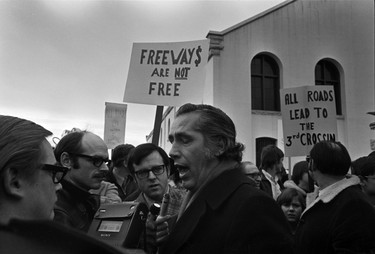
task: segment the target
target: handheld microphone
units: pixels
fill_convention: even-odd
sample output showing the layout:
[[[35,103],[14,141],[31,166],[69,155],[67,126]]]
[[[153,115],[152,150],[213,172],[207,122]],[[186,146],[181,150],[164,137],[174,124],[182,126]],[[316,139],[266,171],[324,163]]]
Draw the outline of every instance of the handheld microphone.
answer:
[[[157,229],[156,228],[155,222],[158,215],[159,215],[160,209],[160,205],[156,203],[153,203],[150,208],[149,211],[148,217],[146,221],[146,227],[150,228],[153,230]],[[148,253],[152,254],[157,253],[157,248],[155,243],[153,242],[148,242],[147,239],[147,228],[146,231],[144,235],[144,250]]]
[[[151,218],[154,222],[159,214],[160,210],[160,205],[156,203],[155,203],[153,204],[152,204],[149,210],[149,211],[151,215]]]
[[[160,216],[164,217],[165,216],[167,215],[168,207],[170,201],[170,197],[169,193],[165,193],[163,196],[163,198],[160,211]]]

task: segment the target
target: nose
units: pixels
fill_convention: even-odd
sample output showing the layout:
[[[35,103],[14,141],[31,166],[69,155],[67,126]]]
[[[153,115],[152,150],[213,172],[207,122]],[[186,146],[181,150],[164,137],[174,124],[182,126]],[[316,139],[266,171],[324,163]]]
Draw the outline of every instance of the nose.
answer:
[[[178,156],[178,149],[176,143],[173,143],[169,153],[169,156],[173,159],[177,158]]]
[[[294,206],[293,205],[289,205],[288,210],[290,211],[294,211]]]
[[[106,163],[103,163],[100,167],[99,169],[102,171],[109,171],[109,169]]]
[[[148,179],[156,179],[156,175],[151,171],[149,171]]]

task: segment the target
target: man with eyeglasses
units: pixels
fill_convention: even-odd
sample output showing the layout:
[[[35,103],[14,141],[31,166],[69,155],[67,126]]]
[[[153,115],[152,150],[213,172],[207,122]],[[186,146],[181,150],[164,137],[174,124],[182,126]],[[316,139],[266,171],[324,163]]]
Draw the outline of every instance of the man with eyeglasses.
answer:
[[[167,215],[174,215],[178,213],[182,200],[186,192],[183,190],[172,187],[168,185],[168,178],[170,171],[170,159],[163,149],[151,143],[147,143],[137,146],[132,152],[128,160],[128,167],[130,171],[135,177],[135,179],[141,192],[135,201],[145,203],[149,207],[154,203],[161,204],[165,193],[169,193],[169,203],[167,213]]]
[[[135,200],[137,202],[143,202],[150,208],[155,203],[161,205],[165,193],[169,198],[168,206],[164,215],[172,216],[173,215],[177,216],[184,197],[186,193],[185,190],[174,188],[168,184],[168,179],[170,172],[170,158],[162,148],[151,143],[146,143],[136,146],[128,157],[128,168],[133,175],[141,192]],[[140,238],[140,244],[139,248],[145,249],[147,253],[154,253],[154,247],[149,244],[145,244],[144,239],[144,234]],[[156,241],[155,234],[146,232],[146,242],[152,244]],[[155,226],[149,214],[148,218],[146,222],[146,227],[154,228]]]
[[[309,171],[311,176],[319,187],[319,195],[303,212],[296,230],[296,252],[300,254],[309,253],[309,254],[334,253],[375,253],[375,211],[366,199],[360,188],[360,181],[358,177],[354,175],[347,175],[351,165],[351,159],[348,151],[344,145],[336,141],[320,141],[313,146],[307,158]]]
[[[258,189],[260,189],[261,179],[261,174],[259,170],[256,166],[256,165],[249,161],[243,161],[242,163],[241,161],[240,167],[243,173],[250,179],[254,182],[254,186]]]
[[[45,138],[53,134],[41,126],[27,120],[11,116],[0,115],[0,253],[24,253],[33,254],[62,253],[120,253],[120,251],[77,231],[68,230],[64,227],[52,221],[54,214],[54,205],[57,199],[55,192],[61,188],[61,182],[69,169],[61,166],[56,165],[56,161],[51,145]]]
[[[57,145],[54,151],[56,159],[61,165],[69,168],[70,170],[62,183],[62,189],[57,192],[58,198],[55,208],[55,215],[54,220],[68,226],[87,232],[95,214],[100,205],[100,196],[95,194],[90,194],[89,190],[94,190],[99,189],[108,169],[107,164],[109,162],[108,155],[108,149],[105,143],[99,136],[87,131],[76,131],[68,134],[61,139]]]

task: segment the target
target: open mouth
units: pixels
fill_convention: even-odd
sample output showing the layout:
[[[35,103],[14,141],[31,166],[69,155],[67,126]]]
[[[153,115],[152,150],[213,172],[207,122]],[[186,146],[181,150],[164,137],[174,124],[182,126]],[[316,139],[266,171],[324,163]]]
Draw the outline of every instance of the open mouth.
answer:
[[[176,165],[176,168],[180,175],[181,174],[182,175],[186,173],[189,169],[188,167],[180,165]]]

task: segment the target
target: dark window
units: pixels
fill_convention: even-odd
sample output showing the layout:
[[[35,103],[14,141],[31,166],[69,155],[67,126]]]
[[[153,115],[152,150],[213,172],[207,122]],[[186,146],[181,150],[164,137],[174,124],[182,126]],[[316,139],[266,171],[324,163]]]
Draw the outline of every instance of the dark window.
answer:
[[[260,138],[256,138],[256,165],[260,170],[261,157],[261,153],[263,148],[268,145],[276,145],[277,143],[277,139],[266,137],[262,137]]]
[[[278,66],[276,62],[272,57],[265,55],[261,54],[254,57],[251,64],[251,75],[252,109],[255,110],[280,111],[280,96],[279,91],[280,87],[279,76],[279,70]]]
[[[336,111],[337,115],[342,115],[341,100],[340,78],[340,74],[336,66],[331,62],[327,60],[322,60],[317,63],[317,64],[315,68],[315,85],[332,85],[334,88],[336,107]]]

